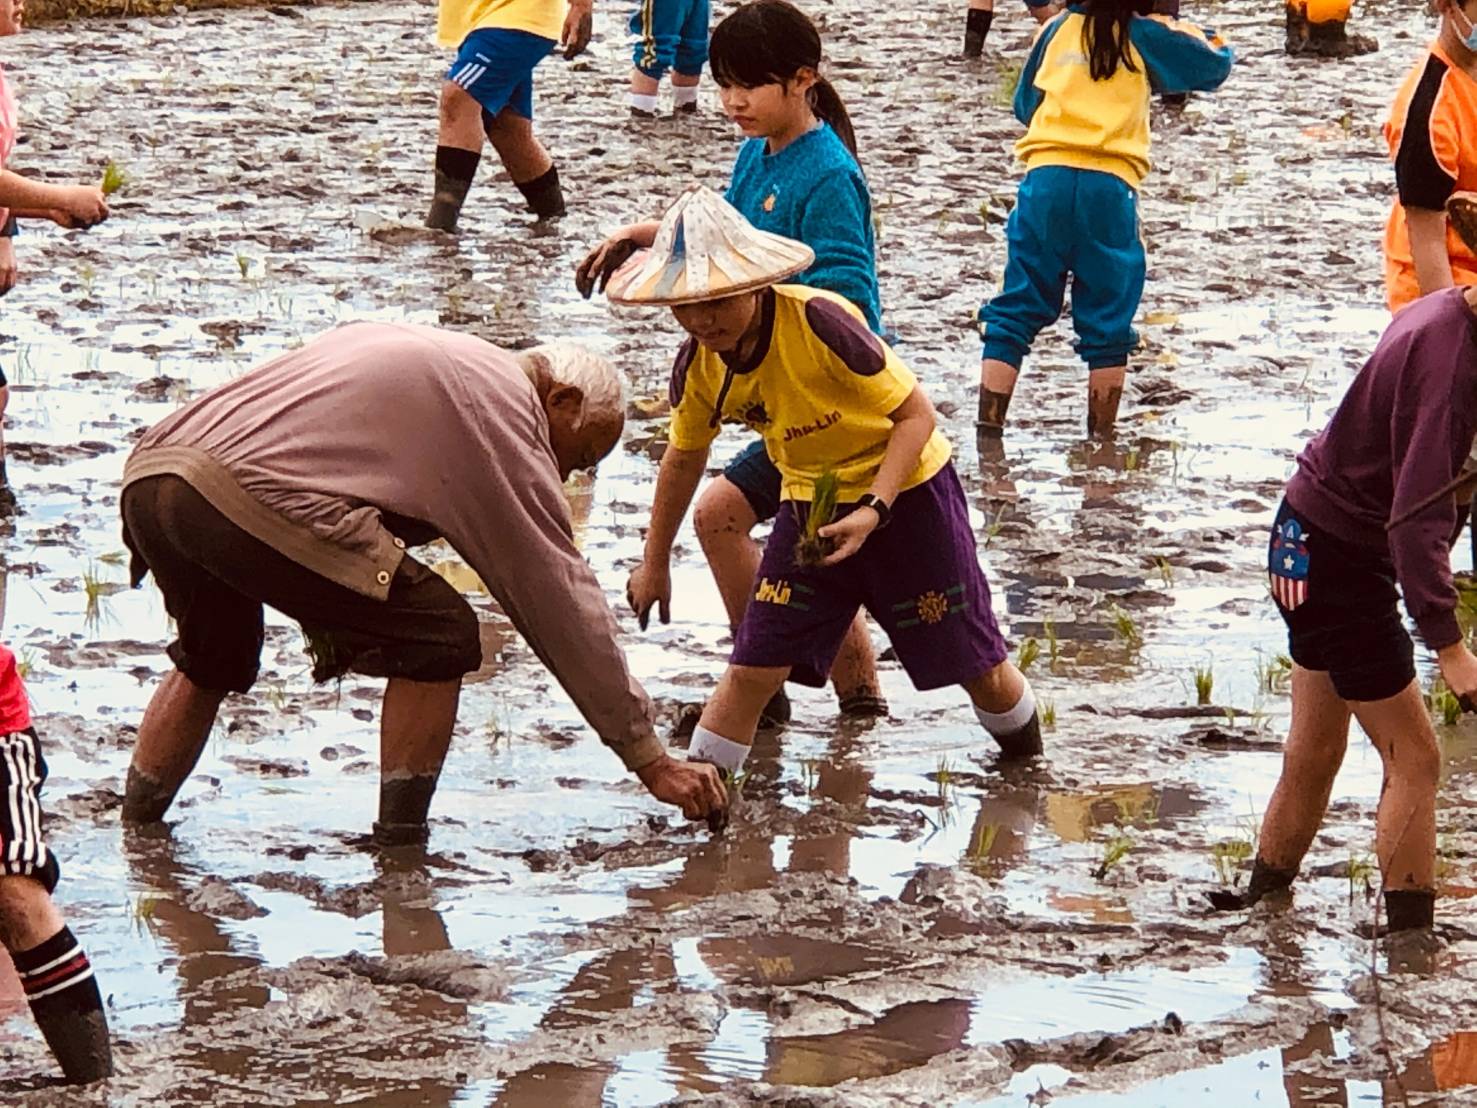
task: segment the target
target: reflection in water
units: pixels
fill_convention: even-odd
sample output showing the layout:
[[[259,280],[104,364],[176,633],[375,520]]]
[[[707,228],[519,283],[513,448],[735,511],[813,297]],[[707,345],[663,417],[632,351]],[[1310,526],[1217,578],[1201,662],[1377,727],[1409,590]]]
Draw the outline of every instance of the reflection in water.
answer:
[[[970,1024],[972,1004],[969,1000],[954,999],[909,1003],[894,1007],[871,1024],[827,1035],[774,1038],[769,1044],[765,1080],[771,1083],[828,1087],[850,1079],[882,1077],[921,1065],[936,1056],[963,1047]]]
[[[1144,829],[1165,821],[1178,819],[1197,814],[1207,807],[1206,802],[1190,789],[1177,786],[1156,786],[1147,783],[1095,789],[1085,792],[1047,794],[1045,805],[1045,818],[1057,836],[1065,842],[1080,843],[1089,841],[1097,828],[1119,825]]]

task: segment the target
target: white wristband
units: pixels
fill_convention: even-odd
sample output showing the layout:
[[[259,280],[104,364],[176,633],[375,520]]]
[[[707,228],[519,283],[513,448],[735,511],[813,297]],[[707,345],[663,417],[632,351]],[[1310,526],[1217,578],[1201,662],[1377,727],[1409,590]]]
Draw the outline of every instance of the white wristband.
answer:
[[[688,760],[708,762],[727,772],[733,773],[743,766],[751,747],[727,739],[700,725],[694,731],[688,750]]]

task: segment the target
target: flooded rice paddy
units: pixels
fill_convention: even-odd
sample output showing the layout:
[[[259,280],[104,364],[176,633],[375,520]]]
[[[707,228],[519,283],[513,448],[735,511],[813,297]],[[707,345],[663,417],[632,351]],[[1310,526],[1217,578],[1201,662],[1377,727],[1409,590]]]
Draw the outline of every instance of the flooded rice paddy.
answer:
[[[118,1077],[88,1094],[49,1087],[50,1061],[8,977],[0,999],[0,1096],[6,1104],[745,1105],[1397,1105],[1477,1103],[1476,726],[1443,727],[1441,951],[1372,977],[1372,830],[1380,761],[1356,741],[1293,903],[1229,917],[1206,914],[1203,893],[1247,851],[1276,774],[1287,711],[1284,637],[1264,588],[1264,535],[1297,448],[1321,422],[1384,325],[1378,242],[1393,187],[1378,130],[1394,88],[1432,29],[1416,0],[1360,6],[1383,50],[1352,63],[1285,60],[1276,2],[1186,3],[1238,44],[1241,60],[1223,95],[1156,112],[1158,169],[1142,196],[1152,263],[1140,357],[1116,446],[1083,445],[1084,376],[1063,327],[1044,336],[1017,392],[1004,458],[981,465],[972,440],[978,350],[971,319],[1003,267],[1002,221],[1014,191],[1008,94],[1030,27],[1008,1],[982,63],[957,61],[958,5],[816,3],[838,84],[852,107],[877,208],[887,320],[947,418],[1001,613],[1053,718],[1045,766],[1004,774],[957,695],[914,693],[895,664],[884,668],[892,716],[869,727],[838,724],[830,693],[797,692],[794,726],[760,740],[738,817],[718,842],[647,800],[484,598],[486,666],[466,692],[424,859],[381,859],[362,848],[377,796],[376,684],[312,688],[296,627],[271,625],[261,684],[231,702],[166,831],[123,832],[116,813],[135,726],[165,660],[169,627],[155,592],[126,590],[115,503],[124,456],[139,431],[196,393],[343,319],[441,321],[511,345],[573,335],[618,358],[633,382],[625,447],[569,495],[583,547],[616,604],[646,521],[675,332],[666,318],[580,302],[568,276],[583,247],[622,221],[652,214],[688,179],[723,182],[736,144],[708,89],[701,118],[631,128],[624,119],[622,14],[602,10],[592,56],[539,70],[538,123],[560,162],[572,214],[555,228],[531,228],[509,184],[485,162],[457,240],[417,230],[428,193],[439,70],[431,5],[368,3],[203,13],[33,31],[4,45],[25,129],[17,168],[84,180],[116,157],[135,179],[107,225],[88,234],[26,233],[17,241],[23,284],[5,300],[0,356],[13,382],[9,466],[25,512],[3,539],[4,634],[26,666],[51,764],[50,835],[65,867],[60,900],[95,962],[117,1038]],[[724,662],[728,628],[690,531],[683,533],[673,623],[644,635],[626,618],[629,657],[670,718],[704,696]],[[473,596],[478,582],[444,550],[426,553]]]

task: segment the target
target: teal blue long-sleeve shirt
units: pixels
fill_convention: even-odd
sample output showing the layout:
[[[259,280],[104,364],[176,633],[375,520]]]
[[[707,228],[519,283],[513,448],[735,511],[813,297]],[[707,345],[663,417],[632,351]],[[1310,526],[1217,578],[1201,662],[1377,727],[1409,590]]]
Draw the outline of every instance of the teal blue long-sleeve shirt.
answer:
[[[829,125],[822,123],[773,155],[766,152],[766,139],[750,139],[742,146],[734,167],[726,198],[757,228],[804,242],[817,255],[813,265],[795,279],[796,283],[837,293],[854,303],[863,313],[872,332],[881,334],[881,308],[875,256],[875,237],[869,189],[856,161]]]

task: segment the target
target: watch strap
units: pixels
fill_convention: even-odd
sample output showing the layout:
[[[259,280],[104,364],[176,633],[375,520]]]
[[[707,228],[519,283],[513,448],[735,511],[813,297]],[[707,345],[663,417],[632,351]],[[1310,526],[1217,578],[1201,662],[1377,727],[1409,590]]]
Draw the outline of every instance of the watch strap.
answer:
[[[892,512],[889,506],[883,500],[871,493],[866,493],[859,498],[857,502],[858,507],[870,507],[879,516],[878,529],[885,528],[891,522]]]

